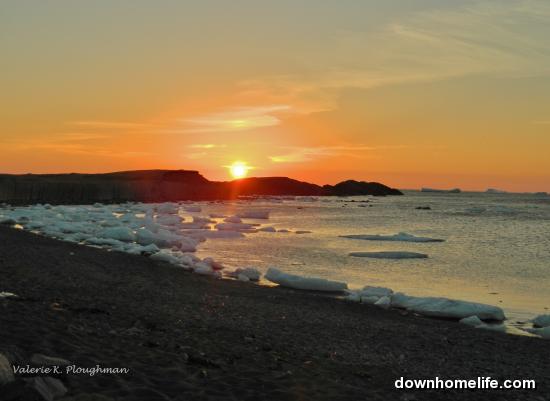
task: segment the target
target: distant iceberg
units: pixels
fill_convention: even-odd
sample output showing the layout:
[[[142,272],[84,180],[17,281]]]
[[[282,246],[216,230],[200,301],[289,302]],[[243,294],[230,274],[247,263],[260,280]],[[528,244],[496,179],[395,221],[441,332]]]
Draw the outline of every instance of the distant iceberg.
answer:
[[[492,188],[488,188],[486,191],[486,193],[491,194],[504,194],[509,193],[506,191]]]
[[[379,251],[377,252],[353,252],[349,253],[349,256],[356,257],[362,257],[384,259],[409,259],[428,258],[427,254],[405,251]]]
[[[448,190],[441,189],[425,188],[421,188],[421,192],[436,193],[461,193],[462,191],[458,188],[456,188]]]
[[[422,242],[420,243],[429,242],[444,242],[444,239],[439,239],[424,237],[417,236],[403,232],[399,232],[401,233],[390,235],[373,235],[369,234],[361,235],[342,235],[339,237],[345,238],[366,240],[379,241],[390,241],[413,242]]]

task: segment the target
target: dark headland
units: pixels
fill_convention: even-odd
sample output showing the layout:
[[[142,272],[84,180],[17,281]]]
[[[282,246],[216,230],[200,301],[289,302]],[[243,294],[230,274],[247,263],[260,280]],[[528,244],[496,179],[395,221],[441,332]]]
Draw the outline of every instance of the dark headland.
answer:
[[[194,401],[235,400],[244,401],[313,400],[385,400],[548,400],[550,385],[548,366],[550,348],[545,340],[480,330],[453,322],[434,320],[400,312],[282,288],[270,288],[237,281],[217,280],[191,273],[141,256],[107,251],[51,239],[0,225],[0,290],[18,294],[15,298],[0,298],[0,351],[10,363],[25,365],[37,359],[36,354],[63,359],[72,366],[84,368],[129,368],[126,374],[63,374],[59,378],[68,392],[55,400]],[[394,390],[394,381],[402,376],[411,379],[491,377],[501,379],[535,379],[536,390]],[[16,380],[0,387],[0,400],[42,400],[19,374]]]
[[[349,180],[338,184],[321,186],[284,177],[255,177],[223,182],[210,181],[196,171],[188,170],[141,170],[96,174],[26,174],[22,175],[0,174],[0,202],[15,204],[49,203],[64,204],[77,204],[100,202],[123,202],[127,201],[158,202],[188,200],[222,200],[235,199],[242,196],[268,195],[275,196],[344,196],[367,195],[381,196],[392,195],[403,195],[400,191],[379,183]]]

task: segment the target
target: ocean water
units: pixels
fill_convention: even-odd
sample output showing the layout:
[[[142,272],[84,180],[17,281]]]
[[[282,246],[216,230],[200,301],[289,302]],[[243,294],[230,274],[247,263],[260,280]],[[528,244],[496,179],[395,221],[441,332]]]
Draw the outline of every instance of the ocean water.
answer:
[[[197,254],[201,257],[211,256],[229,266],[238,267],[253,266],[264,272],[272,266],[289,273],[319,277],[347,282],[351,288],[359,288],[365,285],[386,286],[394,290],[417,296],[440,296],[497,305],[503,308],[508,318],[508,325],[520,325],[526,320],[542,313],[550,313],[550,197],[530,194],[501,194],[471,193],[449,194],[408,191],[405,196],[377,198],[370,197],[330,198],[315,200],[298,198],[277,203],[270,201],[244,201],[203,205],[203,214],[216,213],[231,215],[244,210],[270,209],[270,220],[247,220],[282,229],[312,231],[308,234],[259,232],[240,239],[223,239],[209,240],[201,244]],[[442,243],[419,243],[359,240],[338,237],[350,234],[394,234],[399,232],[444,239]],[[428,259],[403,259],[397,260],[360,258],[348,256],[351,251],[411,251],[429,254]],[[432,210],[417,210],[418,206],[429,206]]]

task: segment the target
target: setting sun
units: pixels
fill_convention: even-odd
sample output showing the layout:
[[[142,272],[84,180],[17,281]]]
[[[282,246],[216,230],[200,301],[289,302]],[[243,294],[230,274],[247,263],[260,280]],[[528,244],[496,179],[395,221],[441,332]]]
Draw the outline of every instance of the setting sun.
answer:
[[[243,178],[247,175],[248,171],[250,168],[245,162],[237,161],[230,165],[229,167],[230,173],[232,177],[236,179]]]

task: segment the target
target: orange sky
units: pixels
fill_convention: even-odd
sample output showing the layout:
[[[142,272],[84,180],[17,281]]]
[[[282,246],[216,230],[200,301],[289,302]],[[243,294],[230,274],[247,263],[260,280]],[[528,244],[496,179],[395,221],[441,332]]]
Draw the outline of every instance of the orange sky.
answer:
[[[466,1],[369,2],[280,1],[272,4],[243,0],[233,2],[117,1],[98,1],[85,4],[68,1],[48,2],[8,2],[0,4],[0,49],[3,61],[0,83],[0,173],[91,172],[157,168],[199,169],[208,179],[230,180],[228,166],[239,159],[251,167],[247,174],[260,176],[283,175],[318,183],[331,183],[350,178],[383,182],[400,188],[443,187],[483,190],[489,187],[517,191],[550,191],[550,32],[550,5],[544,1]]]

